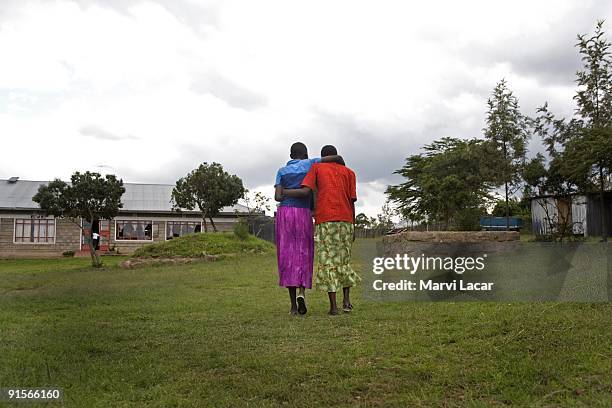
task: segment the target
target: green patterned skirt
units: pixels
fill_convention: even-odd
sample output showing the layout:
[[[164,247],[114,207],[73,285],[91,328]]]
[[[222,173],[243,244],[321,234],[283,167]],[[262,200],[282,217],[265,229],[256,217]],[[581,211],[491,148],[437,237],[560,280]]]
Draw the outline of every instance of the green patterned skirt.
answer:
[[[352,223],[344,222],[327,222],[316,225],[315,236],[315,243],[317,252],[318,268],[315,280],[315,286],[322,291],[331,292],[336,292],[344,287],[351,287],[356,285],[361,279],[353,269],[350,264],[354,227]]]

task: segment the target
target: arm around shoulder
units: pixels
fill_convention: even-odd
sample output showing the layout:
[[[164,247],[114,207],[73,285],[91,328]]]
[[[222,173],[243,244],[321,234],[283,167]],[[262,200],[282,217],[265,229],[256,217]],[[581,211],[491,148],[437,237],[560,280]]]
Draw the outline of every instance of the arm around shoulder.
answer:
[[[283,190],[282,186],[277,184],[275,187],[275,193],[274,197],[275,201],[280,202],[283,200]]]
[[[326,156],[321,158],[321,162],[324,163],[337,163],[343,165],[345,165],[345,163],[342,156],[338,155],[332,155],[330,156]]]

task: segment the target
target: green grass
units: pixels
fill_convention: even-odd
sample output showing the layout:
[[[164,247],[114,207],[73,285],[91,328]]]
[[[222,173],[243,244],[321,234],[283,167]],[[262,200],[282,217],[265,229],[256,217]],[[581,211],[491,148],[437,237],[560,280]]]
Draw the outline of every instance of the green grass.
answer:
[[[578,235],[576,236],[570,236],[564,237],[564,242],[600,242],[601,238],[600,236],[589,236],[585,237]],[[543,242],[542,238],[538,239],[538,237],[536,234],[529,232],[520,232],[520,242],[535,242],[539,240]]]
[[[0,387],[59,386],[65,390],[64,405],[74,407],[327,406],[542,406],[612,406],[612,307],[609,303],[591,304],[551,303],[381,303],[362,300],[358,289],[354,296],[354,313],[329,318],[324,294],[308,291],[309,313],[306,317],[290,317],[286,291],[278,287],[274,254],[239,256],[217,262],[127,270],[116,267],[121,257],[105,258],[105,268],[93,270],[88,259],[0,261]]]
[[[133,257],[170,257],[174,256],[191,257],[199,257],[207,255],[211,255],[262,254],[270,254],[275,251],[275,247],[270,243],[250,235],[245,239],[240,239],[232,233],[209,233],[207,234],[192,234],[162,242],[143,246],[134,252]]]
[[[519,237],[521,242],[535,242],[536,240],[536,235],[530,232],[520,232],[520,236]]]

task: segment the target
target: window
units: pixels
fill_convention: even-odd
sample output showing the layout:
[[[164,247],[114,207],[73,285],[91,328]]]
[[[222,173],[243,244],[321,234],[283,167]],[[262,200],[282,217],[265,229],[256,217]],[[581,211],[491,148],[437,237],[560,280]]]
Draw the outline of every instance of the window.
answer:
[[[116,223],[116,240],[152,240],[152,221],[148,220],[144,221],[140,220],[131,220],[119,221],[119,219]]]
[[[186,234],[193,233],[197,233],[201,232],[201,222],[174,221],[168,221],[166,224],[166,240],[182,236]]]
[[[55,219],[15,219],[15,226],[14,243],[34,243],[53,244],[55,241]]]

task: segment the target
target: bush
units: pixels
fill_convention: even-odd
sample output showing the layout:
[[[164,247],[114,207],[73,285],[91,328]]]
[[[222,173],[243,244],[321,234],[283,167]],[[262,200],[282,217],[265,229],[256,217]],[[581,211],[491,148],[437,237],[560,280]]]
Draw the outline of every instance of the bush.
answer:
[[[234,224],[233,229],[235,236],[242,240],[246,240],[249,236],[249,229],[248,225],[246,221],[242,219],[241,219],[236,223]]]
[[[561,242],[565,241],[570,242],[584,242],[588,240],[584,236],[571,234],[567,235],[559,234],[538,234],[534,237],[536,242]]]
[[[520,201],[515,198],[509,198],[509,216],[523,216],[531,218],[530,204],[530,200],[520,200]],[[491,215],[501,217],[505,217],[505,200],[498,200],[496,203]]]
[[[456,227],[459,231],[476,231],[480,230],[479,217],[482,212],[479,208],[465,208],[457,212],[455,219]]]

